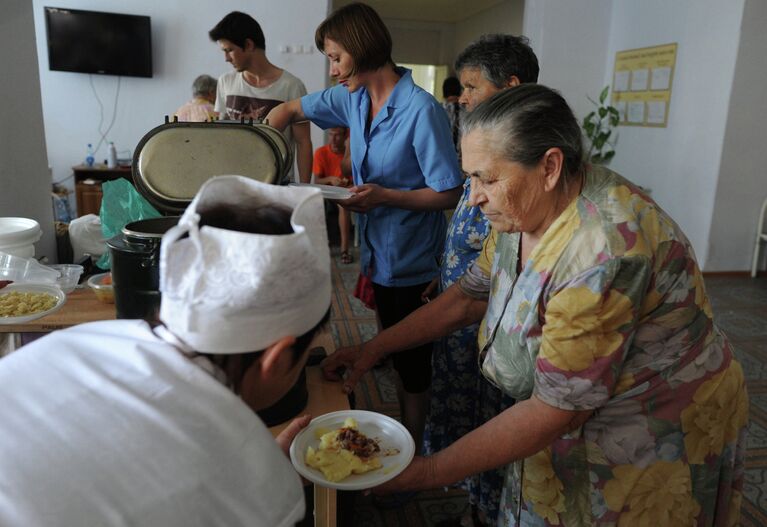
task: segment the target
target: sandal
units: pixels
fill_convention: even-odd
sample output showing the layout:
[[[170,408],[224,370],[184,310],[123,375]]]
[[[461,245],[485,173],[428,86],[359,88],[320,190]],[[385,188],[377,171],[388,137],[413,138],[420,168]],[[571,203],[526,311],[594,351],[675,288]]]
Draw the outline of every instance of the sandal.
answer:
[[[353,258],[351,254],[348,252],[344,251],[343,253],[342,251],[340,258],[340,262],[343,264],[349,264],[353,262]]]

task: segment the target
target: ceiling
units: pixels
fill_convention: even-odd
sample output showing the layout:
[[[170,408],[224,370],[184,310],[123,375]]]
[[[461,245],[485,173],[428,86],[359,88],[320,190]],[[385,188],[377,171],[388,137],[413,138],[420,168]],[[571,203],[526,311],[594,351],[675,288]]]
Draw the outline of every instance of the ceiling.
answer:
[[[459,22],[478,13],[503,2],[507,0],[365,0],[365,2],[376,10],[382,18],[419,21],[424,22],[433,22],[452,23]],[[332,0],[333,9],[352,3],[357,0]]]

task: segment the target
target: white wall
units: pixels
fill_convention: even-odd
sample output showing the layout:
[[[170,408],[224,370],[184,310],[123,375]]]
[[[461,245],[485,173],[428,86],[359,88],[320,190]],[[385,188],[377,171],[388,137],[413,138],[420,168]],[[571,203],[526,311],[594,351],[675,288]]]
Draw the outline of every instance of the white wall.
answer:
[[[759,211],[762,202],[767,196],[767,170],[762,155],[767,135],[767,108],[764,91],[767,80],[767,4],[762,0],[746,0],[742,19],[740,43],[735,64],[734,80],[730,99],[710,233],[705,269],[715,271],[741,270],[750,268]],[[764,269],[767,250],[763,250],[760,269]]]
[[[560,91],[580,120],[594,108],[587,97],[597,98],[605,84],[605,67],[610,27],[611,0],[579,0],[564,2],[553,2],[549,0],[529,0],[525,3],[523,32],[531,41],[531,45],[538,58],[540,68],[539,83]]]
[[[509,33],[515,35],[523,34],[523,12],[525,8],[525,0],[507,0],[468,18],[456,24],[453,48],[453,58],[451,65],[457,55],[470,43],[483,34],[496,33]]]
[[[152,78],[119,77],[49,71],[48,65],[43,7],[51,3],[46,0],[33,0],[36,38],[48,157],[55,181],[71,177],[71,167],[83,161],[88,143],[96,145],[99,141],[100,112],[94,88],[105,108],[101,130],[106,130],[112,118],[118,84],[120,88],[115,123],[107,139],[115,142],[119,157],[129,157],[142,136],[152,128],[163,123],[164,116],[172,113],[191,97],[191,83],[198,74],[206,73],[215,77],[231,69],[217,45],[209,40],[208,32],[228,11],[239,10],[249,13],[261,23],[266,39],[266,53],[270,61],[299,77],[310,92],[326,87],[326,58],[313,48],[313,38],[316,27],[327,16],[329,2],[325,0],[220,0],[216,2],[189,2],[181,0],[133,0],[129,2],[118,0],[62,0],[55,3],[56,7],[63,7],[151,16],[154,74]],[[311,54],[280,53],[281,45],[311,45],[313,50]],[[323,143],[323,133],[314,126],[312,136],[315,148]],[[97,161],[103,161],[107,156],[105,143],[96,154]],[[8,47],[18,53],[24,46],[13,40]]]
[[[616,0],[613,4],[605,83],[610,82],[615,55],[617,51],[677,42],[678,46],[667,128],[620,127],[620,137],[612,167],[637,183],[652,189],[652,196],[675,220],[690,239],[703,269],[708,271],[709,236],[715,198],[739,39],[744,0],[680,0],[673,2],[662,0]]]
[[[575,0],[564,3],[547,0],[527,0],[525,7],[524,33],[530,37],[541,64],[540,82],[561,91],[580,119],[593,108],[584,95],[596,96],[604,85],[611,84],[615,53],[619,51],[676,42],[678,47],[667,128],[619,127],[619,139],[611,168],[652,191],[652,196],[677,222],[690,239],[704,270],[743,270],[750,250],[740,242],[721,245],[723,232],[712,238],[711,225],[719,183],[723,146],[731,103],[730,97],[738,54],[744,0],[678,0],[674,2],[663,0]],[[745,83],[758,82],[743,93],[763,112],[757,90],[765,74],[764,60],[756,62],[765,55],[764,37],[753,35],[754,43],[762,47],[752,51],[743,74]],[[723,216],[738,216],[735,196],[720,199]],[[724,225],[731,237],[734,230],[754,232],[749,223],[734,219]],[[722,246],[716,260],[709,260],[709,249]],[[741,113],[753,111],[733,101]],[[753,22],[754,34],[758,31],[763,19]],[[755,10],[763,17],[764,6]],[[758,183],[750,179],[749,190]],[[733,132],[741,126],[733,122]],[[752,133],[753,127],[740,133]]]
[[[3,13],[0,19],[0,92],[3,98],[0,107],[0,166],[0,216],[17,216],[35,219],[39,222],[43,231],[43,237],[36,245],[36,257],[47,256],[52,263],[56,261],[55,237],[51,199],[51,181],[48,173],[42,115],[40,88],[37,66],[37,53],[32,41],[34,30],[32,4],[24,0],[3,1]]]

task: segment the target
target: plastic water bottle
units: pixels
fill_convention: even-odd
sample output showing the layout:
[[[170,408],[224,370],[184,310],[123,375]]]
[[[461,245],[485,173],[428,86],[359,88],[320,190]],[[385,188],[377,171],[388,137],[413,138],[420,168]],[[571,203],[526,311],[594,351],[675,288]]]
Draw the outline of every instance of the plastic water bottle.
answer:
[[[87,154],[85,160],[86,165],[90,167],[94,166],[94,159],[95,161],[93,146],[89,143],[87,146]]]
[[[115,168],[117,165],[117,154],[115,146],[113,142],[109,142],[108,151],[108,155],[107,164],[108,168]]]

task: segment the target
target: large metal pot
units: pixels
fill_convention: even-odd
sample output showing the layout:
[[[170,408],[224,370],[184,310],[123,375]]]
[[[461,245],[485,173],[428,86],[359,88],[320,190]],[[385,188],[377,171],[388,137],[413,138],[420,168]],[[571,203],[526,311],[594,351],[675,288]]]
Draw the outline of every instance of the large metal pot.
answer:
[[[142,319],[152,322],[158,322],[160,305],[159,274],[160,245],[163,234],[178,223],[178,215],[137,221],[127,224],[122,230],[121,234],[107,241],[111,257],[116,313],[117,318],[134,319]]]

